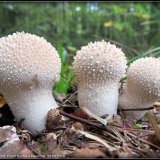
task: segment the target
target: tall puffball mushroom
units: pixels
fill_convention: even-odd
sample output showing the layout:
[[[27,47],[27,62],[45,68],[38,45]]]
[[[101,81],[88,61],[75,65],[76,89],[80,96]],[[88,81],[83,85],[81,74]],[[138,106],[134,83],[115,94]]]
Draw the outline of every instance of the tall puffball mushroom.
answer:
[[[127,80],[124,86],[123,92],[122,93],[119,97],[119,104],[120,108],[125,109],[132,109],[147,108],[153,106],[154,103],[160,99],[160,75],[159,77],[160,69],[160,59],[152,57],[147,57],[145,58],[141,58],[132,63],[129,68],[127,72]],[[128,119],[137,120],[138,120],[143,117],[146,112],[147,111],[125,111],[124,113]]]
[[[58,107],[52,95],[52,87],[53,83],[59,79],[60,71],[61,64],[59,56],[55,48],[48,42],[44,39],[30,33],[19,32],[0,38],[0,92],[2,92],[10,107],[17,121],[21,119],[21,118],[25,118],[23,124],[25,128],[35,133],[42,131],[45,127],[45,121],[47,112],[55,107]]]
[[[73,65],[78,87],[78,99],[80,107],[84,107],[88,108],[91,112],[98,116],[101,116],[105,114],[114,115],[112,114],[117,114],[118,96],[119,81],[122,75],[125,71],[127,61],[125,56],[123,52],[118,48],[114,45],[110,44],[110,42],[106,42],[103,40],[101,41],[92,43],[91,41],[87,46],[85,46],[81,47],[81,50],[79,50],[74,58],[74,62]]]

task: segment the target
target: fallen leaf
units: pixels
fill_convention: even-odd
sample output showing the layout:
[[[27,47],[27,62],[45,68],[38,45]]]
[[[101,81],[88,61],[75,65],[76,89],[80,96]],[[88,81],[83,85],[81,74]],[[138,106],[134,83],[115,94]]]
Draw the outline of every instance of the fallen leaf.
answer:
[[[123,144],[123,148],[122,146],[124,153],[122,154],[120,154],[120,158],[130,158],[136,155],[134,154],[136,153],[132,152],[131,147],[130,149],[126,143],[124,146]]]
[[[160,128],[159,128],[155,117],[152,112],[153,111],[148,111],[146,114],[149,121],[152,127],[153,128],[158,139],[160,142]]]
[[[6,102],[5,98],[0,96],[0,108],[4,106],[7,102]]]
[[[84,130],[84,125],[83,124],[79,122],[75,122],[74,125],[73,123],[71,129],[78,130]]]
[[[41,156],[43,156],[41,155],[45,156],[49,154],[52,154],[56,148],[57,146],[57,138],[56,134],[52,133],[48,133],[44,135],[42,135],[42,139],[40,136],[38,141],[37,139],[37,141],[33,143],[28,145],[29,148],[36,153]],[[43,140],[40,140],[41,139]]]
[[[79,148],[86,148],[86,147],[90,148],[88,143],[86,141],[80,140],[73,140],[75,141],[71,141],[70,144],[74,145]],[[96,146],[95,148],[97,148]]]
[[[1,136],[0,142],[1,140],[2,145],[0,148],[0,155],[5,155],[7,158],[20,157],[23,155],[25,156],[29,156],[34,155],[32,151],[28,148],[26,146],[23,142],[20,141],[19,137],[16,132],[16,128],[12,126],[3,126],[5,127],[0,127],[0,138]],[[2,143],[3,142],[4,140],[4,143]]]
[[[88,143],[88,148],[93,149],[95,149],[99,147],[104,147],[104,145],[99,143],[95,143],[93,141],[92,143]]]
[[[51,130],[53,130],[57,127],[64,126],[65,120],[65,118],[59,114],[59,109],[52,109],[48,112],[46,122],[46,129],[50,131]]]
[[[0,127],[0,143],[4,141],[8,141],[13,139],[14,137],[18,137],[18,135],[16,133],[16,128],[12,126],[7,125],[7,126]]]
[[[152,134],[154,135],[149,135],[147,140],[152,143],[158,146],[160,146],[160,141],[156,135],[157,134]]]
[[[89,119],[89,116],[82,111],[82,110],[78,108],[75,112],[72,113],[73,115],[84,119]]]
[[[123,125],[124,125],[122,120],[120,116],[119,115],[115,115],[109,119],[108,120],[108,124],[113,125],[119,127],[123,127]]]
[[[160,109],[160,102],[156,102],[154,105],[154,106],[156,109]]]
[[[106,158],[107,157],[105,153],[98,149],[91,149],[87,148],[83,148],[81,149],[78,151],[77,151],[70,155],[72,158]]]

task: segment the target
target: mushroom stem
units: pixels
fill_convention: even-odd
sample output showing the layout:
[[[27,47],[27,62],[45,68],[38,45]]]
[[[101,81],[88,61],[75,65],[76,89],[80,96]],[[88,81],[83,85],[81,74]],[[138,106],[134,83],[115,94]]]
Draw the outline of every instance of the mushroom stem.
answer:
[[[115,115],[117,114],[118,96],[118,82],[111,82],[113,83],[100,84],[102,85],[97,84],[96,87],[93,85],[87,85],[83,84],[82,86],[78,87],[78,98],[80,107],[85,107],[89,109],[92,113],[96,115],[101,116],[107,113],[110,115]],[[102,107],[97,107],[100,106]]]
[[[137,86],[133,85],[129,85],[127,81],[124,92],[120,95],[119,100],[119,106],[124,109],[139,108],[147,108],[153,106],[153,105],[156,101],[157,100],[157,96],[150,94],[144,91],[142,87],[138,87],[138,83]],[[138,120],[144,116],[147,111],[145,110],[143,111],[126,111],[124,112],[127,119]],[[141,92],[140,93],[138,89],[137,91],[137,87],[140,89],[141,88]],[[147,99],[145,98],[148,97]]]
[[[39,87],[39,88],[26,91],[18,92],[13,94],[13,92],[10,92],[10,94],[5,94],[5,97],[13,113],[13,115],[16,115],[16,120],[19,120],[23,118],[25,119],[23,123],[23,126],[27,129],[36,134],[37,133],[45,129],[45,127],[46,117],[49,110],[54,108],[58,107],[52,95],[52,92],[50,88],[46,89],[42,88]],[[37,115],[38,113],[38,117]]]

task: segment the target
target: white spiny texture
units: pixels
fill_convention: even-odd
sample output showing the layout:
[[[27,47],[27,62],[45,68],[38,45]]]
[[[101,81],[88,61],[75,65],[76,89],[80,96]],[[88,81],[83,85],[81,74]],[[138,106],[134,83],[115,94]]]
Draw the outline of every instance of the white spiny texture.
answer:
[[[60,70],[61,64],[59,56],[55,48],[48,42],[44,39],[30,33],[19,32],[0,38],[0,92],[2,92],[10,107],[16,119],[19,120],[25,118],[23,124],[25,128],[35,133],[39,132],[45,129],[45,122],[46,116],[48,111],[53,108],[58,107],[52,95],[52,87],[53,83],[59,79],[60,74]]]
[[[79,50],[74,58],[74,64],[73,62],[74,71],[76,78],[78,86],[78,99],[80,107],[85,107],[89,109],[90,111],[96,115],[101,116],[107,114],[111,115],[116,114],[117,114],[118,96],[118,91],[119,81],[122,75],[125,71],[127,61],[125,56],[123,52],[118,48],[114,45],[110,44],[110,42],[106,42],[103,40],[101,41],[92,43],[91,41],[87,46],[85,46],[81,47],[81,50]]]
[[[141,58],[132,63],[129,68],[127,72],[127,77],[128,77],[122,93],[119,97],[119,104],[120,108],[125,109],[133,108],[134,109],[143,108],[147,108],[153,106],[154,103],[159,100],[160,96],[160,59],[152,57],[148,57],[144,58]],[[147,111],[125,111],[124,113],[128,119],[137,120],[138,120],[143,117],[146,112]]]

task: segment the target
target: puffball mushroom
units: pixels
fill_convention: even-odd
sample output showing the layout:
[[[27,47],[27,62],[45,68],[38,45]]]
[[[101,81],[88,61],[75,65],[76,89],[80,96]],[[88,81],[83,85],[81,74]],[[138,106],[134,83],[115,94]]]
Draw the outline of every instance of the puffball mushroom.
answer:
[[[159,76],[160,70],[160,59],[159,59],[152,57],[148,57],[144,58],[141,58],[133,62],[130,66],[127,72],[127,79],[122,93],[119,97],[119,107],[123,109],[130,109],[147,108],[153,106],[154,103],[159,100],[160,96],[160,74]],[[128,119],[137,120],[138,120],[143,117],[146,112],[147,111],[125,111],[124,113]]]
[[[81,50],[78,50],[76,56],[74,57],[74,61],[73,66],[76,77],[78,88],[78,99],[80,107],[85,107],[91,111],[94,115],[101,116],[107,114],[112,115],[117,113],[118,99],[118,95],[119,81],[122,75],[125,71],[127,61],[125,56],[123,52],[113,44],[110,44],[110,42],[106,42],[103,40],[101,41],[95,42],[93,43],[91,42],[86,46],[81,47]]]
[[[21,117],[25,119],[23,123],[24,127],[29,130],[35,133],[42,131],[45,127],[45,121],[48,110],[58,107],[52,95],[52,87],[53,83],[59,79],[60,74],[60,70],[61,64],[59,56],[55,48],[48,42],[42,37],[41,38],[35,35],[28,33],[21,32],[17,32],[5,37],[0,38],[0,90],[3,94],[9,105],[17,121],[21,119]]]

